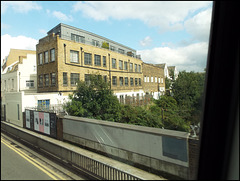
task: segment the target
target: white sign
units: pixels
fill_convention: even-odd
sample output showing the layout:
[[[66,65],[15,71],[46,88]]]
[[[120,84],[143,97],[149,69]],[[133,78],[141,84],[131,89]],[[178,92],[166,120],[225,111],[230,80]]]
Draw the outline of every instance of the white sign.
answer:
[[[39,112],[35,112],[34,110],[34,130],[39,131]]]
[[[44,113],[44,133],[50,135],[50,118],[48,117],[50,117],[49,113]]]

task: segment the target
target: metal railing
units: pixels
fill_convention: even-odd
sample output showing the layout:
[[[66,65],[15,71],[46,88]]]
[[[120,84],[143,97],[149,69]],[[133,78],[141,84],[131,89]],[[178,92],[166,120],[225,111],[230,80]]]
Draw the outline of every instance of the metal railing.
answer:
[[[94,176],[100,179],[115,180],[141,180],[141,179],[137,177],[130,174],[131,173],[126,173],[126,171],[123,171],[114,167],[100,162],[88,157],[81,155],[77,153],[72,152],[72,164],[73,164],[78,167],[79,167],[85,171],[90,173]]]

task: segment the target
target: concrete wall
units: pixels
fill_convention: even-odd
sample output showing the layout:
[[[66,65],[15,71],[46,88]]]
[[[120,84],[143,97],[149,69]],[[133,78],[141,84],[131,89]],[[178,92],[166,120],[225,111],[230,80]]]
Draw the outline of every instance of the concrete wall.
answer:
[[[122,160],[139,167],[154,171],[171,175],[185,179],[189,177],[188,133],[147,127],[124,124],[84,118],[80,118],[71,116],[65,116],[63,119],[63,139],[80,145],[100,152],[109,156]]]

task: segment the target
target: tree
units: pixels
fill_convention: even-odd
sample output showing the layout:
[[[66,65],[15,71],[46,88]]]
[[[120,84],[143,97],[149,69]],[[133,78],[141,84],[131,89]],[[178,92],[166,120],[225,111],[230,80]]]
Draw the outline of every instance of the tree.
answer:
[[[202,100],[204,91],[205,73],[200,73],[181,71],[183,72],[180,72],[178,77],[176,81],[173,83],[172,87],[173,97],[177,102],[178,106],[183,110],[186,112],[182,112],[182,116],[183,118],[192,122],[192,124],[197,124],[200,120],[200,116],[202,108]]]
[[[160,99],[154,101],[155,105],[151,106],[150,109],[153,113],[158,114],[159,114],[162,119],[162,123],[164,126],[164,128],[173,130],[184,131],[189,131],[189,122],[184,120],[179,114],[180,110],[177,104],[177,101],[171,96],[166,95],[162,95],[161,97],[160,95]]]
[[[102,78],[102,76],[98,75],[90,75],[90,80],[89,82],[79,81],[78,84],[77,89],[72,93],[74,94],[69,96],[70,101],[66,103],[64,107],[69,114],[72,115],[87,117],[105,120],[114,121],[119,121],[121,117],[120,112],[121,106],[117,98],[113,93],[109,86]]]
[[[104,41],[103,43],[102,41],[102,48],[110,49],[109,48],[109,43],[108,43]]]

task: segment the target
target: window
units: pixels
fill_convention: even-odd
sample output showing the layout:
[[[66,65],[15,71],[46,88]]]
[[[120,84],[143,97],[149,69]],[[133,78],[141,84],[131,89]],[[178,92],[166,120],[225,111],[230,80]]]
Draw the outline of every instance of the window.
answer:
[[[153,82],[153,77],[151,77],[151,82]]]
[[[14,88],[14,79],[12,79],[12,91]]]
[[[120,85],[121,86],[123,86],[123,77],[119,77]]]
[[[55,60],[55,49],[51,49],[50,52],[50,62],[54,62]]]
[[[149,77],[147,77],[147,82],[149,82]]]
[[[138,69],[140,70],[137,71],[141,72],[141,65],[138,65]]]
[[[77,51],[70,50],[70,62],[75,63],[79,63],[79,52]]]
[[[139,86],[141,86],[141,78],[139,78]]]
[[[138,78],[135,78],[135,86],[139,85],[138,84]]]
[[[43,85],[43,75],[39,75],[39,87],[42,87]]]
[[[88,53],[84,53],[84,64],[87,65],[92,65],[92,54]]]
[[[74,34],[71,34],[71,40],[74,41],[78,42],[85,43],[85,37]]]
[[[51,85],[55,85],[56,83],[56,74],[54,73],[49,74],[51,75]]]
[[[125,86],[128,86],[128,77],[125,77]]]
[[[39,56],[39,65],[42,65],[43,64],[43,60],[42,53],[40,53]]]
[[[48,51],[47,51],[45,52],[44,53],[44,63],[48,63]]]
[[[134,85],[133,80],[133,78],[130,78],[130,85],[133,86]]]
[[[160,83],[160,78],[158,78],[158,83]]]
[[[100,55],[96,55],[95,53],[94,58],[94,62],[95,66],[101,66],[101,56]]]
[[[103,77],[104,82],[108,83],[107,82],[107,76],[105,74]]]
[[[45,82],[45,86],[49,86],[49,75],[47,74],[44,75]]]
[[[123,70],[123,61],[121,60],[119,60],[119,69],[122,70]]]
[[[124,70],[128,70],[128,63],[126,62],[124,62]]]
[[[115,51],[115,47],[114,46],[110,46],[110,50]]]
[[[106,56],[103,56],[103,67],[106,67],[107,65],[106,60]]]
[[[118,51],[119,53],[124,54],[124,50],[119,48]]]
[[[155,77],[155,83],[157,83],[157,77]]]
[[[148,77],[144,76],[144,82],[147,82],[147,78]]]
[[[50,101],[50,99],[46,99],[48,100],[38,100],[38,108],[45,109],[49,109]]]
[[[34,87],[34,80],[27,80],[26,83],[26,87]]]
[[[85,74],[85,84],[89,86],[90,84],[90,74]]]
[[[92,45],[95,46],[99,47],[99,41],[93,39],[92,41]]]
[[[76,86],[78,81],[79,81],[79,73],[71,73],[71,86]]]
[[[68,81],[67,74],[66,72],[63,72],[63,85],[66,86],[68,85]]]
[[[116,59],[112,58],[112,68],[116,68]]]
[[[137,72],[137,64],[135,64],[135,72]]]
[[[130,63],[130,72],[133,72],[133,63]]]
[[[161,83],[163,83],[163,78],[161,78]]]
[[[117,84],[117,77],[116,76],[112,76],[112,85],[116,86]]]

